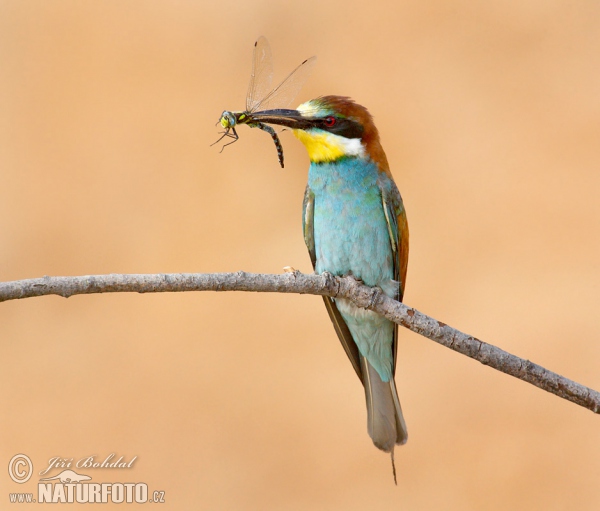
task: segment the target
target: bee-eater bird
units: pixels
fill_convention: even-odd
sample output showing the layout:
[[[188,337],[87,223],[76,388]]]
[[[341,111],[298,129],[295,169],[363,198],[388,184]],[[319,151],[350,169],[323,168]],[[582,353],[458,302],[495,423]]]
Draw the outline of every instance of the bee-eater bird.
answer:
[[[316,274],[328,272],[334,275],[351,275],[370,286],[377,286],[389,297],[402,301],[405,286],[408,255],[408,226],[402,199],[394,181],[372,117],[366,108],[345,97],[325,96],[304,103],[295,110],[271,110],[254,114],[262,122],[287,126],[306,147],[311,162],[303,206],[303,227],[304,237]],[[379,449],[393,454],[394,445],[406,443],[407,431],[394,380],[397,349],[397,325],[372,311],[360,308],[347,299],[323,297],[328,313],[343,346],[365,389],[368,419],[368,433]]]

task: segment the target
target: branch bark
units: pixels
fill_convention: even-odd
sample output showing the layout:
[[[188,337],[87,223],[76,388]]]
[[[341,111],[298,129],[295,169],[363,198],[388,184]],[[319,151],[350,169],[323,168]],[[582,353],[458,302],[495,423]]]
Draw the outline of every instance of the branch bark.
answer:
[[[118,292],[133,292],[240,291],[291,293],[320,295],[350,299],[360,307],[372,310],[396,323],[447,347],[493,368],[532,384],[540,388],[600,414],[600,393],[548,370],[532,362],[520,358],[462,332],[388,297],[375,288],[370,288],[350,277],[336,277],[329,275],[308,275],[296,272],[277,275],[240,272],[234,273],[196,274],[119,274],[67,277],[47,277],[0,283],[0,302],[4,301],[52,294],[67,297],[79,294]]]

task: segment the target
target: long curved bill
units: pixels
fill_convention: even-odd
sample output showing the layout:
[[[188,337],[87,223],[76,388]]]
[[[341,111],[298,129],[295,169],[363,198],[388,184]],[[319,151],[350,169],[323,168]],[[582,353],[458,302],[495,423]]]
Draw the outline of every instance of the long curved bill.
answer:
[[[284,126],[293,129],[308,129],[311,125],[311,119],[302,116],[302,115],[298,110],[288,109],[275,109],[271,110],[266,110],[249,114],[251,121],[259,122],[265,124],[272,124]]]

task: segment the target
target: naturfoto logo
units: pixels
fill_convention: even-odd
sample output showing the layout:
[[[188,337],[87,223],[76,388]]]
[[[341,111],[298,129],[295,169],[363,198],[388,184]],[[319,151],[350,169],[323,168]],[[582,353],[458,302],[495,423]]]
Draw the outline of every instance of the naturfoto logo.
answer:
[[[32,492],[10,493],[8,498],[11,503],[144,503],[165,503],[165,492],[161,490],[150,491],[147,484],[143,482],[129,482],[133,478],[130,471],[120,477],[114,471],[100,472],[110,480],[97,482],[98,472],[89,475],[80,472],[98,469],[132,469],[137,456],[127,459],[123,456],[118,457],[113,452],[107,456],[92,455],[80,458],[68,458],[56,456],[49,459],[44,469],[38,472],[37,494]],[[33,461],[26,454],[17,454],[9,460],[8,473],[14,483],[23,484],[28,482],[34,472]],[[121,483],[119,479],[126,481]],[[54,473],[50,474],[51,469]]]

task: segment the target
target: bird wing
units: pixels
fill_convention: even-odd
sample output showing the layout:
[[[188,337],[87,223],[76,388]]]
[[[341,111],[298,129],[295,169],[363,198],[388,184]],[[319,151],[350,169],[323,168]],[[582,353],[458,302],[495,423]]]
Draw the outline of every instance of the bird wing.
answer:
[[[328,313],[339,339],[361,382],[363,381],[359,350],[348,328],[337,307],[334,299],[323,295],[323,299]],[[314,235],[314,205],[315,197],[307,184],[303,204],[303,231],[304,237],[314,269],[316,265],[316,253]]]
[[[409,241],[409,234],[406,214],[401,196],[394,182],[390,179],[384,184],[380,184],[382,200],[382,204],[389,232],[391,248],[393,252],[394,270],[394,278],[399,284],[399,289],[397,300],[402,301],[405,288],[408,261]],[[397,352],[398,325],[395,323],[393,343],[393,361],[394,359],[393,371],[395,372]]]

